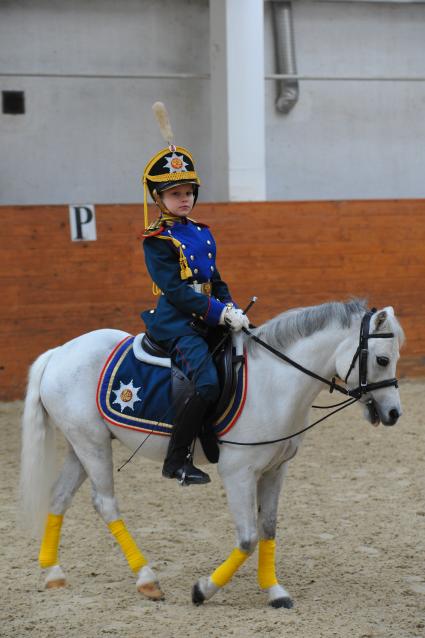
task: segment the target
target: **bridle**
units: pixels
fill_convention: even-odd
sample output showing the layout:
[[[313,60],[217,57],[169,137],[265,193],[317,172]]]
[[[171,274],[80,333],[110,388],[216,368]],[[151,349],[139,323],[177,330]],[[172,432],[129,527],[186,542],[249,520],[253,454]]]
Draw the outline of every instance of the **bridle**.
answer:
[[[243,332],[260,345],[282,360],[309,376],[316,379],[329,386],[330,394],[335,390],[343,394],[349,398],[340,403],[329,406],[311,406],[318,408],[339,408],[292,435],[269,441],[247,443],[225,440],[219,440],[219,444],[247,445],[251,446],[258,445],[270,444],[290,439],[306,431],[337,412],[359,401],[362,397],[375,390],[387,387],[393,387],[398,388],[398,378],[387,379],[373,383],[367,383],[367,367],[369,352],[368,345],[369,339],[384,338],[391,338],[395,336],[393,332],[383,333],[370,333],[370,324],[371,318],[377,309],[373,308],[366,312],[362,319],[360,328],[359,343],[344,380],[345,384],[359,359],[359,385],[353,389],[349,389],[337,383],[334,376],[331,381],[306,368],[286,355],[280,352],[255,335],[248,329],[242,328]]]
[[[393,386],[398,388],[398,382],[397,378],[388,379],[374,383],[367,383],[367,367],[369,351],[368,348],[368,340],[380,338],[394,338],[394,332],[382,333],[369,333],[371,316],[376,312],[376,308],[373,308],[366,313],[362,319],[360,330],[359,343],[358,347],[355,353],[344,381],[347,383],[350,375],[356,363],[359,358],[359,383],[358,387],[352,390],[348,391],[349,395],[356,398],[360,398],[364,395],[376,389]]]

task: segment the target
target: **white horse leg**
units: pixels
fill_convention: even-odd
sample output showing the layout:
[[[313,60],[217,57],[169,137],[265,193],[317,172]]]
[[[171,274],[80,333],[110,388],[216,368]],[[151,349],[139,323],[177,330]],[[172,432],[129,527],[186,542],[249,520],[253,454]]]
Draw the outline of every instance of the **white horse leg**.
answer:
[[[238,540],[237,546],[223,563],[208,577],[201,577],[195,584],[192,590],[192,603],[200,604],[209,599],[220,589],[229,582],[238,569],[254,551],[258,540],[256,514],[256,480],[254,474],[246,468],[237,473],[223,478],[223,482],[226,490],[229,507],[235,522]]]
[[[50,503],[49,512],[46,519],[45,530],[42,541],[39,554],[39,562],[41,567],[47,570],[45,581],[46,588],[53,588],[62,587],[66,585],[65,575],[60,566],[58,560],[58,552],[61,528],[64,514],[71,503],[73,497],[86,478],[87,475],[71,446],[67,455],[60,475],[53,488]]]
[[[291,608],[293,603],[289,594],[278,582],[275,571],[275,549],[276,521],[279,495],[281,490],[283,479],[286,473],[286,463],[277,469],[268,472],[262,476],[258,483],[258,523],[259,537],[258,570],[258,582],[261,589],[268,593],[269,604],[273,607]]]
[[[151,600],[162,600],[164,596],[154,572],[148,565],[146,560],[121,518],[114,492],[112,452],[111,440],[109,436],[102,446],[97,445],[95,450],[86,442],[84,450],[75,448],[78,455],[87,472],[92,484],[92,498],[95,509],[103,519],[118,543],[131,569],[137,576],[136,586],[140,593]]]

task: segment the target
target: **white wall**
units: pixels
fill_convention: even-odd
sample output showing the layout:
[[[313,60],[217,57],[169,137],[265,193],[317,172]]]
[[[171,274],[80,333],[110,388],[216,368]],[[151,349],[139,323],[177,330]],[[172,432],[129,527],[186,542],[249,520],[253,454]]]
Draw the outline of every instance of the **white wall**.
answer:
[[[137,202],[143,198],[139,178],[148,159],[164,145],[151,110],[152,103],[160,99],[169,106],[177,143],[191,148],[201,175],[208,175],[210,168],[207,141],[209,137],[209,80],[155,80],[0,78],[0,90],[25,90],[27,112],[24,116],[0,115],[0,203]],[[75,0],[71,2],[44,0],[0,2],[0,71],[59,73],[127,74],[179,72],[209,73],[208,0],[163,0],[156,2],[149,0]]]
[[[300,100],[288,116],[278,114],[274,109],[275,85],[269,80],[266,84],[268,194],[269,199],[340,199],[425,197],[425,83],[376,82],[300,82]],[[306,2],[293,2],[298,74],[310,75],[425,76],[425,5],[391,5]],[[267,11],[266,20],[268,51],[267,72],[274,72],[271,42],[270,15]]]
[[[210,187],[210,100],[208,80],[141,80],[0,77],[0,90],[25,90],[27,112],[24,116],[0,115],[0,204],[136,202],[143,198],[139,180],[145,162],[162,144],[150,107],[157,98],[166,102],[171,113],[177,142],[191,148],[203,181],[201,200],[215,200]],[[274,108],[275,84],[266,80],[267,195],[269,199],[323,199],[424,197],[425,149],[425,83],[300,82],[300,100],[289,115],[280,115]],[[209,23],[208,0],[75,0],[71,3],[57,0],[4,0],[0,4],[0,72],[126,74],[180,72],[209,73]],[[303,74],[425,75],[425,5],[323,3],[300,0],[293,2],[298,70]],[[266,4],[266,72],[274,72],[269,8]]]

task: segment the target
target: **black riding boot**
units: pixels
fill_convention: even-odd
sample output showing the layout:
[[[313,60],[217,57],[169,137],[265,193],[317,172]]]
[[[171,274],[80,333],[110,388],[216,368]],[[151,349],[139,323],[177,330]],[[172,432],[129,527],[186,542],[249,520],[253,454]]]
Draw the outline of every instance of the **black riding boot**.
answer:
[[[185,485],[194,484],[202,484],[210,482],[210,477],[205,473],[194,466],[192,462],[192,458],[190,450],[191,445],[196,435],[198,428],[203,421],[208,405],[200,395],[196,394],[188,399],[173,428],[171,437],[166,457],[163,465],[162,476],[169,478],[176,478],[180,483]]]

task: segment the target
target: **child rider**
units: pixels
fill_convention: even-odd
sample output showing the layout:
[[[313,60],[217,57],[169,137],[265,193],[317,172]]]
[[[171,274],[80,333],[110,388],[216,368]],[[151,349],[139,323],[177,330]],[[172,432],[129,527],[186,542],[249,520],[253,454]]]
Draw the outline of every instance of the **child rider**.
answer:
[[[143,178],[145,193],[145,227],[143,248],[147,269],[153,281],[154,293],[160,295],[156,309],[142,313],[149,335],[169,352],[174,362],[193,381],[194,393],[185,405],[173,428],[162,472],[164,477],[177,479],[183,484],[202,484],[210,481],[209,475],[195,467],[190,452],[191,445],[208,411],[219,397],[219,384],[217,372],[205,339],[196,328],[195,322],[211,327],[227,324],[234,332],[249,327],[248,317],[234,304],[227,285],[221,278],[216,266],[216,245],[212,234],[207,225],[191,220],[189,216],[196,202],[200,183],[190,151],[171,144],[153,157],[145,167]],[[148,227],[146,196],[146,186],[159,211],[159,218]]]

